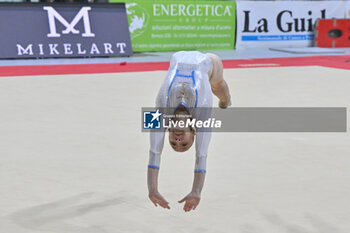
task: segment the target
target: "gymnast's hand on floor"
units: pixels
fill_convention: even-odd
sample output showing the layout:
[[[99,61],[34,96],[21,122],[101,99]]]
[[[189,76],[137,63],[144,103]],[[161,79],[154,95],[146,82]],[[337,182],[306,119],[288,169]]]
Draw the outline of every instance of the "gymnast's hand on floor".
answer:
[[[192,192],[189,194],[181,200],[177,202],[181,203],[185,202],[184,208],[183,208],[185,212],[188,212],[192,210],[195,210],[199,203],[201,198],[200,199],[200,194],[194,193]]]
[[[167,202],[163,196],[158,192],[151,192],[153,193],[149,193],[149,197],[152,202],[153,202],[156,207],[159,205],[164,208],[169,209],[170,209],[169,202]]]

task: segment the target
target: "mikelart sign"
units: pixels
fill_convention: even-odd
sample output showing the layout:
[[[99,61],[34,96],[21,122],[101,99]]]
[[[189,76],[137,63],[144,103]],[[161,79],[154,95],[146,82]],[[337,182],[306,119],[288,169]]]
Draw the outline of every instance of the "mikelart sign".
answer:
[[[184,50],[209,49],[233,49],[235,40],[235,14],[236,10],[234,1],[183,1],[145,0],[125,0],[129,23],[129,28],[134,51],[161,51]],[[119,2],[122,0],[110,0],[114,2]]]
[[[132,55],[132,50],[125,7],[121,2],[120,4],[56,4],[0,4],[0,58],[57,57],[87,57],[110,56],[128,56]]]

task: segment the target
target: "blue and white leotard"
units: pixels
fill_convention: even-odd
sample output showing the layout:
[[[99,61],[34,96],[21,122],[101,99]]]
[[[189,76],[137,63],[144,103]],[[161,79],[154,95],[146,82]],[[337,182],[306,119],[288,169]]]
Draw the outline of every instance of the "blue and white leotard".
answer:
[[[174,54],[172,56],[168,73],[158,93],[156,100],[156,107],[162,107],[176,108],[181,104],[188,108],[206,107],[211,108],[213,103],[213,96],[209,80],[213,66],[210,58],[205,54],[195,51],[182,51]],[[195,172],[206,172],[206,160],[208,152],[208,148],[211,136],[211,132],[197,132],[195,141],[196,157]],[[164,143],[165,131],[160,132],[150,132],[150,139],[149,167],[159,169],[161,155]]]

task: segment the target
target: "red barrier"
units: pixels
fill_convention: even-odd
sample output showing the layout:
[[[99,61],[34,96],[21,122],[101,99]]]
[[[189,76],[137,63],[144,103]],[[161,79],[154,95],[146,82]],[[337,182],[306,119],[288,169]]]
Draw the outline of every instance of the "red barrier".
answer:
[[[315,40],[317,48],[318,47],[336,48],[337,47],[350,47],[350,19],[319,19],[316,23]]]
[[[88,64],[51,65],[33,65],[11,66],[0,66],[0,77],[19,76],[55,75],[80,74],[118,73],[123,72],[135,72],[158,71],[166,71],[169,66],[169,62],[165,62],[129,63],[124,62],[120,63],[110,63]],[[223,60],[224,69],[233,68],[281,67],[300,66],[319,66],[342,69],[350,70],[350,55],[329,55],[327,56],[318,56],[296,57],[272,58],[248,59],[227,60]]]

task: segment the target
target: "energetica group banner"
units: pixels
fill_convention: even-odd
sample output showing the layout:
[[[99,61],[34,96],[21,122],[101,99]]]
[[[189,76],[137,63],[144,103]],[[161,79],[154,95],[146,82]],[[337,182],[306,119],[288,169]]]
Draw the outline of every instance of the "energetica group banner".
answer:
[[[313,45],[314,39],[314,25],[317,18],[345,18],[345,2],[341,1],[237,1],[237,29],[236,48],[271,47],[303,47]]]
[[[129,22],[129,28],[134,51],[163,51],[186,50],[227,49],[233,49],[235,40],[235,14],[236,10],[234,1],[175,1],[153,0],[126,0],[126,6]],[[121,0],[110,0],[116,2]]]
[[[110,56],[128,56],[132,55],[132,51],[125,6],[124,4],[47,4],[15,4],[1,4],[0,11],[0,58],[17,58],[40,57],[87,57]]]

